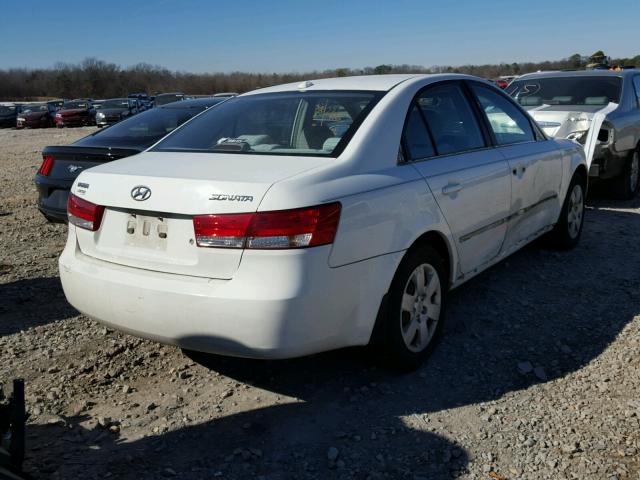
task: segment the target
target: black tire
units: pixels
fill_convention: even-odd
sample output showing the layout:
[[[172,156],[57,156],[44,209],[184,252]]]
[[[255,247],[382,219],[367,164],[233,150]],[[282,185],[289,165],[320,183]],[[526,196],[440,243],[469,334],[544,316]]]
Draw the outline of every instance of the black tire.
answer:
[[[380,319],[383,323],[380,330],[384,336],[380,342],[386,364],[394,369],[407,372],[417,369],[433,351],[441,335],[443,322],[445,315],[446,296],[448,288],[448,275],[443,258],[431,247],[426,245],[410,250],[402,261],[395,275],[390,288],[384,316]],[[439,291],[430,298],[423,301],[431,303],[434,299],[432,311],[436,311],[439,304],[439,314],[437,320],[426,318],[423,323],[427,328],[429,338],[418,352],[419,345],[413,345],[414,351],[406,343],[403,336],[404,325],[408,325],[406,331],[416,324],[410,312],[402,310],[402,304],[406,289],[410,289],[410,280],[419,267],[429,265],[432,269],[423,270],[425,276],[437,274],[439,283]],[[415,338],[418,344],[423,329],[415,330]],[[420,303],[420,308],[425,308],[425,315],[430,306]],[[422,325],[419,319],[416,323]]]
[[[586,179],[583,173],[576,172],[573,177],[569,186],[558,221],[548,236],[548,239],[551,247],[561,250],[567,250],[575,247],[579,242],[584,222],[585,203],[586,193]],[[575,205],[576,197],[572,197],[576,189],[579,189],[580,205]],[[579,214],[579,224],[576,230],[575,218]]]
[[[640,148],[636,148],[629,156],[622,173],[611,181],[613,193],[617,199],[627,200],[634,198],[638,193],[640,189]]]

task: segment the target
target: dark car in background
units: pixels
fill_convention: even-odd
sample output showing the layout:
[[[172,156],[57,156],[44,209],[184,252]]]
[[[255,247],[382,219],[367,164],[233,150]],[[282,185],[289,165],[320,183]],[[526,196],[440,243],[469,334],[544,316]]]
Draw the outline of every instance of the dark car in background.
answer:
[[[101,127],[114,124],[138,113],[142,110],[140,101],[136,98],[112,98],[103,101],[96,113],[96,126]]]
[[[43,161],[35,177],[35,181],[38,191],[38,208],[50,222],[65,222],[67,218],[66,209],[69,189],[77,176],[84,170],[97,165],[136,154],[146,149],[173,130],[194,116],[212,106],[225,101],[228,97],[210,97],[173,103],[142,112],[105,129],[98,131],[67,146],[47,146],[42,151]]]
[[[93,100],[92,99],[91,104],[96,111],[100,109],[105,100],[103,99],[96,99],[98,100]]]
[[[58,110],[62,108],[65,102],[65,100],[61,99],[58,99],[54,100],[50,100],[46,103],[54,107],[54,109]]]
[[[159,106],[174,102],[179,101],[185,100],[186,94],[179,92],[173,92],[171,93],[162,93],[155,96],[154,102],[155,106]]]
[[[143,92],[139,92],[141,93],[130,93],[127,98],[133,99],[137,99],[140,103],[143,110],[147,109],[152,108],[153,104],[152,100],[147,93]]]
[[[55,120],[56,110],[54,106],[47,103],[34,103],[22,105],[16,120],[16,128],[45,128],[55,126]]]
[[[96,110],[92,103],[92,99],[78,99],[65,102],[63,106],[55,115],[55,122],[57,127],[61,128],[71,126],[82,126],[95,125]]]
[[[2,104],[0,107],[0,128],[16,128],[17,117],[20,110],[21,104]]]

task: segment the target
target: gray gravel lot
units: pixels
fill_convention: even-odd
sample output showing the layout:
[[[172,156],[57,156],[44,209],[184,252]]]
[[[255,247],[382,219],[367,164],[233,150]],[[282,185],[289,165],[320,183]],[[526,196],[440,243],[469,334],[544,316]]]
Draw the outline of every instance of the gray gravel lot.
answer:
[[[13,377],[25,377],[29,418],[25,470],[40,479],[164,478],[211,479],[445,479],[640,479],[640,199],[625,203],[591,198],[581,245],[571,252],[557,253],[533,244],[452,293],[444,339],[428,363],[411,375],[398,375],[376,366],[362,349],[350,349],[291,361],[261,362],[193,354],[114,332],[82,316],[66,303],[57,275],[57,258],[65,242],[66,226],[47,224],[35,207],[36,191],[32,181],[45,145],[67,143],[90,132],[94,129],[0,130],[0,383],[7,385]]]

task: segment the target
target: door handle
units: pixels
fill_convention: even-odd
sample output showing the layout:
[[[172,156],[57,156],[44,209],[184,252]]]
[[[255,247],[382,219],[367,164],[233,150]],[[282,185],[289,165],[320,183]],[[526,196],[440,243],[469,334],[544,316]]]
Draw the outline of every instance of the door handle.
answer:
[[[442,193],[446,195],[451,195],[456,193],[460,191],[463,187],[461,184],[457,183],[451,183],[442,188]]]
[[[517,164],[515,168],[514,167],[512,171],[513,175],[525,174],[524,173],[526,170],[526,165],[521,163],[519,164]]]

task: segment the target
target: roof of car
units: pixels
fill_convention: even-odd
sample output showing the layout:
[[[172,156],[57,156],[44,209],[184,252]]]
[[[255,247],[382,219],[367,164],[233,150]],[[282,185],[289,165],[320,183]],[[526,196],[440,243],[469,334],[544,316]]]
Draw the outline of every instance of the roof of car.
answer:
[[[157,107],[155,108],[168,109],[179,109],[200,108],[215,105],[227,99],[224,97],[202,97],[198,98],[173,102],[169,103]]]
[[[606,76],[616,76],[618,77],[640,73],[640,70],[636,69],[616,70],[601,70],[596,69],[592,70],[560,71],[550,71],[534,72],[522,75],[517,80],[529,78],[547,78],[570,77],[583,77]]]
[[[390,90],[397,85],[407,80],[419,77],[428,77],[449,76],[451,75],[429,74],[387,74],[383,75],[369,75],[305,80],[297,82],[254,90],[243,95],[263,93],[290,91],[298,91],[303,90],[307,91],[320,90],[355,90],[386,91]]]

